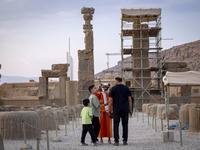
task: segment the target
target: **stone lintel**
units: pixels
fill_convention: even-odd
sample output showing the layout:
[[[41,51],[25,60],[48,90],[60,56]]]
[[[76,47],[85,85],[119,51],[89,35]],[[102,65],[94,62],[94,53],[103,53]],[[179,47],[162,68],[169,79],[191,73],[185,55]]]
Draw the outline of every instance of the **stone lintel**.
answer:
[[[67,72],[68,70],[69,64],[52,64],[52,70],[61,70]]]
[[[44,77],[53,78],[54,77],[67,76],[67,75],[66,71],[60,70],[43,70],[41,71],[42,73],[43,78]]]

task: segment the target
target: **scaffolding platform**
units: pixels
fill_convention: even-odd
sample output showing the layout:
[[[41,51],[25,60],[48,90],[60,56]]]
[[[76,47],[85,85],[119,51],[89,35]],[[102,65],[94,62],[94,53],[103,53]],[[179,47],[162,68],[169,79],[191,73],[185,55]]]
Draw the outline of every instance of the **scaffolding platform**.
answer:
[[[161,29],[162,31],[162,28],[151,27],[153,28],[149,28],[135,29],[123,30],[123,36],[132,36],[133,35],[135,31],[139,31],[144,30],[148,31],[149,35],[149,37],[156,37],[158,34]]]
[[[163,90],[161,80],[162,76],[161,67],[162,69],[161,49],[162,51],[161,42],[162,38],[161,37],[161,30],[162,32],[161,23],[161,8],[150,8],[148,9],[121,9],[121,66],[122,78],[126,81],[130,82],[130,88],[134,97],[136,101],[136,109],[141,110],[143,102],[147,103],[150,97],[157,102],[160,101],[155,98],[150,94],[159,94],[163,98]],[[124,61],[125,54],[131,56],[131,67],[126,65]],[[126,72],[132,73],[132,78],[126,76]],[[150,66],[149,63],[151,61],[155,61],[154,66]],[[153,84],[155,87],[151,88]],[[151,55],[152,57],[148,57]]]

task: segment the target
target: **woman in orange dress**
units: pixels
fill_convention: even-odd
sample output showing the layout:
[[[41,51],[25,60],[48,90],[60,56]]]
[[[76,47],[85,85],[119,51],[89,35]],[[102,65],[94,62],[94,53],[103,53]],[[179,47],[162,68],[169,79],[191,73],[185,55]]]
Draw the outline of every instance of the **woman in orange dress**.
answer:
[[[108,143],[111,144],[111,139],[110,139],[112,136],[112,119],[111,119],[109,114],[108,111],[108,105],[104,107],[103,107],[100,109],[101,117],[99,118],[100,122],[100,131],[98,137],[101,138],[101,143],[103,143],[103,138],[106,137],[108,138]],[[102,92],[98,92],[96,95],[98,98],[101,104],[107,104],[107,102],[109,99],[109,85],[107,84],[103,84],[102,87]]]

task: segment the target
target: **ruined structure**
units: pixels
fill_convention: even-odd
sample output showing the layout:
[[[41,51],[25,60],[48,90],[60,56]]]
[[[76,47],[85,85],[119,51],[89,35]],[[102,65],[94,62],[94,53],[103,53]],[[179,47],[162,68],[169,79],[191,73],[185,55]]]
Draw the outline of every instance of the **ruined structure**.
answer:
[[[89,93],[88,88],[89,86],[94,84],[94,59],[93,52],[94,48],[93,41],[93,27],[91,23],[90,23],[93,18],[94,10],[96,9],[92,8],[88,8],[84,7],[81,10],[82,15],[83,13],[83,19],[85,20],[85,24],[83,26],[84,31],[85,35],[85,40],[84,38],[85,45],[85,49],[83,50],[79,50],[78,53],[79,64],[78,65],[78,98],[81,104],[83,102],[81,102],[84,98],[88,98],[89,97]]]
[[[155,93],[161,95],[162,90],[161,83],[161,49],[162,51],[161,44],[161,8],[151,8],[149,9],[121,9],[121,69],[122,75],[121,73],[122,78],[126,79],[126,81],[130,81],[130,87],[131,87],[136,104],[136,109],[141,109],[143,103],[148,103],[150,98],[155,101],[159,100],[150,94]],[[131,55],[131,60],[132,66],[128,68],[126,66],[124,63],[124,55]],[[155,66],[151,67],[149,65],[149,60],[153,58],[156,62]],[[157,86],[151,89],[151,81],[154,80],[157,82]],[[126,72],[132,72],[132,78],[126,78]],[[154,53],[154,57],[150,58],[149,55]]]
[[[42,104],[50,105],[51,103],[55,103],[59,105],[60,106],[65,106],[66,90],[67,73],[68,67],[70,65],[66,64],[53,64],[51,70],[42,70],[42,77],[39,77],[39,89],[38,94],[41,105]],[[48,88],[48,78],[59,78],[59,98],[55,100],[51,100],[49,99]]]

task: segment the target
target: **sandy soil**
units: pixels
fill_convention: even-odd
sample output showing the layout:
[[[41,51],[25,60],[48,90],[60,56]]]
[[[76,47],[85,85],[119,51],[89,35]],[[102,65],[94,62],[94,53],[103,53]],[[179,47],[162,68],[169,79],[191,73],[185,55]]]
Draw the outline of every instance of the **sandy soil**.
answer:
[[[76,126],[73,132],[72,123],[71,121],[67,126],[67,137],[65,134],[64,126],[62,125],[59,126],[60,130],[58,132],[58,136],[63,142],[52,142],[52,140],[55,136],[55,131],[49,131],[50,143],[50,150],[87,150],[91,149],[102,150],[116,150],[120,149],[133,150],[180,150],[178,149],[185,150],[200,150],[200,133],[196,133],[185,131],[183,131],[183,145],[181,148],[179,140],[180,138],[178,129],[174,130],[174,137],[175,141],[168,143],[162,143],[162,137],[161,124],[160,120],[157,120],[157,132],[153,129],[151,124],[152,122],[152,118],[149,118],[149,124],[148,126],[147,116],[144,116],[144,123],[142,120],[142,115],[143,114],[139,113],[138,122],[137,117],[129,118],[129,137],[127,146],[122,146],[122,138],[120,138],[120,146],[114,146],[111,144],[107,144],[107,138],[104,139],[104,144],[97,146],[92,146],[90,143],[90,137],[88,133],[86,137],[86,143],[90,144],[87,146],[80,146],[81,126],[81,119],[79,125],[77,123],[77,129]],[[4,140],[4,146],[5,150],[19,150],[22,145],[24,144],[24,140]],[[47,150],[46,139],[46,135],[42,134],[40,142],[40,150]],[[36,150],[36,140],[27,140],[27,144],[31,145],[34,150]],[[121,131],[121,124],[120,127],[120,137],[122,136]],[[169,122],[174,122],[173,120]],[[113,144],[113,137],[112,142]]]

